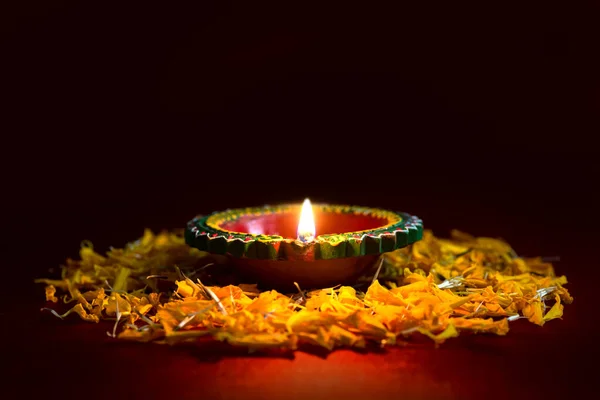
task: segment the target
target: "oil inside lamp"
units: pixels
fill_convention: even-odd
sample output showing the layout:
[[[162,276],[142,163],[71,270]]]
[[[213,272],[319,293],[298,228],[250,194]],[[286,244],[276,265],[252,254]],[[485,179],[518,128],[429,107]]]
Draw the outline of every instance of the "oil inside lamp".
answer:
[[[314,217],[311,201],[307,198],[306,198],[303,203],[301,211],[300,218],[297,230],[297,240],[304,243],[310,243],[315,239],[316,233]]]

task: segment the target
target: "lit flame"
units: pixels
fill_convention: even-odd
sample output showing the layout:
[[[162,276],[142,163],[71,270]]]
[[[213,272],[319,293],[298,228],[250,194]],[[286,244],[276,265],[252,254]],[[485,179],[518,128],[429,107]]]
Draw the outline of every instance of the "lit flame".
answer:
[[[304,201],[301,212],[297,232],[298,240],[305,243],[313,241],[315,238],[316,233],[315,224],[312,206],[310,201],[307,197]]]

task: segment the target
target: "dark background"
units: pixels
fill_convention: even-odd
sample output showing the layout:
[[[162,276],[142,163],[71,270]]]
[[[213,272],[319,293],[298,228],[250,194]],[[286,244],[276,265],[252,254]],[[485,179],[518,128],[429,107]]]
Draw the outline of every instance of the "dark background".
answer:
[[[192,215],[233,207],[304,199],[395,208],[421,215],[427,226],[444,235],[450,227],[474,230],[479,234],[513,236],[535,224],[565,239],[574,235],[564,224],[585,222],[577,230],[591,228],[592,199],[598,174],[596,109],[598,104],[594,9],[545,3],[492,4],[488,2],[388,6],[207,2],[195,5],[167,5],[148,2],[106,2],[48,1],[19,3],[2,12],[5,116],[4,172],[17,210],[8,216],[18,226],[16,234],[33,239],[53,265],[76,249],[82,237],[104,245],[120,245],[145,228],[181,227]],[[493,229],[468,222],[488,220]]]
[[[416,214],[440,236],[454,227],[480,235],[505,237],[521,255],[561,256],[557,269],[582,285],[572,287],[575,297],[584,296],[598,272],[593,252],[597,239],[598,123],[597,7],[536,2],[458,2],[386,5],[374,4],[215,2],[164,4],[148,2],[28,1],[2,7],[0,25],[2,29],[3,167],[9,245],[4,279],[24,281],[15,291],[40,301],[42,291],[27,282],[76,254],[81,239],[90,239],[101,249],[120,245],[141,235],[144,227],[157,229],[181,227],[196,214],[233,207],[302,200],[347,203],[396,209]],[[569,333],[583,329],[585,309],[581,308],[569,322]]]

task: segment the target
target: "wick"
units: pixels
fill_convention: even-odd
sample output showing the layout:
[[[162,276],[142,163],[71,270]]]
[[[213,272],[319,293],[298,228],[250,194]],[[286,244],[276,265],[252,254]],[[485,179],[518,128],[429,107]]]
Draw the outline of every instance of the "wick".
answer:
[[[314,235],[313,235],[309,233],[304,234],[300,233],[298,236],[297,241],[299,241],[305,244],[309,243],[314,241],[315,238]]]

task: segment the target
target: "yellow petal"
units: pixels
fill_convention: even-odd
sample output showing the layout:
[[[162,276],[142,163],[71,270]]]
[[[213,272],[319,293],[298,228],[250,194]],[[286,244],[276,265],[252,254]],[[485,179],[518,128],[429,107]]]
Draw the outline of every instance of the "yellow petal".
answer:
[[[541,302],[536,299],[525,305],[522,311],[523,316],[527,317],[529,321],[538,325],[543,325],[544,321],[542,317],[542,313]]]
[[[229,344],[254,348],[285,347],[295,349],[297,340],[295,335],[277,333],[271,334],[251,334],[240,336],[236,336],[226,332],[217,332],[215,335],[215,339],[228,342]]]
[[[543,320],[547,321],[558,318],[562,318],[563,312],[563,306],[561,303],[560,296],[556,294],[555,298],[556,302],[555,303],[548,312],[544,315]]]
[[[56,292],[56,288],[52,285],[49,285],[45,287],[46,300],[49,301],[56,303],[58,302],[58,298],[54,296]]]
[[[418,331],[423,334],[429,337],[437,343],[439,344],[450,338],[459,336],[459,333],[453,324],[449,324],[445,330],[437,334],[434,334],[427,329],[419,328]]]
[[[107,299],[106,306],[105,310],[108,316],[116,316],[117,312],[117,304],[118,306],[118,311],[121,315],[126,316],[131,313],[131,304],[127,300],[117,293],[115,293]]]
[[[114,282],[111,288],[115,291],[127,291],[127,279],[131,273],[131,269],[126,267],[119,267],[117,270],[117,274]]]
[[[457,328],[470,330],[475,332],[486,333],[491,333],[499,335],[504,335],[508,333],[509,327],[508,320],[505,318],[501,320],[495,321],[491,318],[486,319],[480,318],[453,318],[452,322]]]
[[[365,296],[365,302],[370,303],[374,302],[378,302],[390,305],[400,305],[405,306],[408,304],[398,295],[396,295],[385,288],[376,280],[376,281],[372,283],[370,287],[369,287]]]
[[[177,286],[178,287],[176,292],[181,296],[185,298],[186,297],[190,297],[194,295],[194,289],[185,281],[177,281],[175,282]]]
[[[140,314],[144,315],[148,313],[153,307],[151,304],[146,304],[144,305],[139,305],[135,307],[135,310]]]
[[[131,329],[125,329],[116,336],[120,339],[142,342],[148,342],[159,339],[164,337],[164,331],[159,329],[147,329],[143,330]]]

